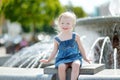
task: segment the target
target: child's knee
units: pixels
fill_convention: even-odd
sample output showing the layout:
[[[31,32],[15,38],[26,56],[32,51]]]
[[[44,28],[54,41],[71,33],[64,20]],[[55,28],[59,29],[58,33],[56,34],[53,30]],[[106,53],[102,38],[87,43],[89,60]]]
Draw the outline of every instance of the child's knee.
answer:
[[[58,67],[58,69],[64,71],[62,70],[66,70],[66,65],[64,64],[60,64]]]
[[[80,67],[80,63],[81,64],[79,60],[77,60],[72,63],[72,67]]]

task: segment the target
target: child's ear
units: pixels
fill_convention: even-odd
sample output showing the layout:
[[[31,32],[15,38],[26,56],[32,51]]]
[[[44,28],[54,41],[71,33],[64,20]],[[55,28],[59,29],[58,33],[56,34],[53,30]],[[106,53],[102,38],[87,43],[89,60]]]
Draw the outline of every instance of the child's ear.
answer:
[[[74,28],[76,24],[73,24],[73,26]]]

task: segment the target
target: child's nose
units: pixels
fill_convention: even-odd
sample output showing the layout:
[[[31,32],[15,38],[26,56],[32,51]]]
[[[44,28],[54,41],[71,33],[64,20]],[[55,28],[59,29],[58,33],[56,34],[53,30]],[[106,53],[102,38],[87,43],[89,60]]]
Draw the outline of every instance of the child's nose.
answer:
[[[69,25],[67,23],[63,25],[67,27]]]

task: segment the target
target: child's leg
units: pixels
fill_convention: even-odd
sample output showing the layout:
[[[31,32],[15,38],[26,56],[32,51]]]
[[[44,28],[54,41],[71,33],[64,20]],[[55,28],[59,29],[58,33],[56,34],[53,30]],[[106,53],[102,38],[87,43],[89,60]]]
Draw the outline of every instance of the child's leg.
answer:
[[[79,75],[80,63],[80,62],[81,61],[77,60],[73,62],[71,66],[72,68],[71,76],[71,80],[77,80]]]
[[[68,66],[67,64],[60,64],[58,67],[58,75],[60,80],[66,80],[66,70]]]

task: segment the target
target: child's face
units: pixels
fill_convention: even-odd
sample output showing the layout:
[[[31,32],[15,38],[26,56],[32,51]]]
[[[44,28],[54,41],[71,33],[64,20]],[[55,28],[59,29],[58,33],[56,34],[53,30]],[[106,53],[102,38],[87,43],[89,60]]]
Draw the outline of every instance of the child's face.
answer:
[[[69,17],[61,17],[61,19],[59,23],[60,30],[63,31],[72,31],[73,27],[73,19]]]

